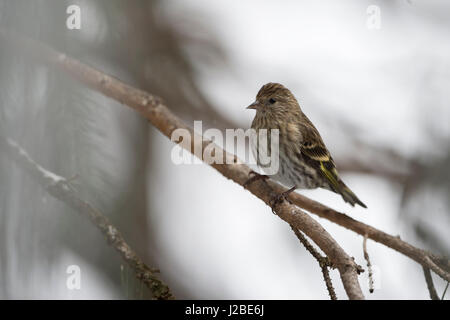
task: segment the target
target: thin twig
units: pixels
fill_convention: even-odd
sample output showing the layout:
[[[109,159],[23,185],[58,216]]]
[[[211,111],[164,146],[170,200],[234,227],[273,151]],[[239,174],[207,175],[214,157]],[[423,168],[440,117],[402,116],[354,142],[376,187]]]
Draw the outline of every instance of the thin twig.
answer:
[[[427,268],[423,267],[423,270],[427,286],[430,296],[431,299],[434,300],[440,300],[434,285],[430,270]]]
[[[333,267],[328,258],[328,257],[323,256],[313,247],[302,233],[295,227],[292,224],[291,227],[297,237],[304,246],[318,262],[323,274],[324,279],[329,295],[332,300],[338,300],[329,274],[329,267],[331,268]]]
[[[109,219],[98,210],[80,198],[65,178],[57,175],[45,169],[34,161],[28,153],[13,140],[0,137],[0,145],[19,167],[25,171],[41,185],[54,197],[62,201],[79,213],[89,218],[93,223],[105,236],[107,241],[115,250],[119,252],[123,259],[136,273],[136,277],[146,284],[155,299],[174,299],[169,287],[154,274],[155,270],[147,266],[125,241],[123,237],[116,227],[110,223]]]
[[[363,247],[364,257],[367,263],[368,272],[369,284],[369,292],[372,293],[374,292],[374,285],[373,276],[372,267],[367,249],[367,235],[365,235],[364,238],[363,243]]]
[[[445,295],[449,286],[449,284],[450,282],[447,282],[446,286],[442,295],[441,300],[444,300]]]

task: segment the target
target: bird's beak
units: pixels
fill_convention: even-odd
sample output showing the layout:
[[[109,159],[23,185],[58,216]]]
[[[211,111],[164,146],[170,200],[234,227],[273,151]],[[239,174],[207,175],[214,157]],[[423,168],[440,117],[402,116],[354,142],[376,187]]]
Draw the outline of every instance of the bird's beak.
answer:
[[[257,109],[258,105],[259,105],[258,102],[259,101],[256,101],[254,102],[247,107],[246,109]]]

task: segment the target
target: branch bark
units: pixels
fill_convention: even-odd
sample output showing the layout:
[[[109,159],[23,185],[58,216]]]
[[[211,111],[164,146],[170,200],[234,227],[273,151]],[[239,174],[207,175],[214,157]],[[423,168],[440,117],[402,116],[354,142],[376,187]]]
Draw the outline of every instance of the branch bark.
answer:
[[[450,280],[450,261],[445,257],[439,256],[416,247],[404,241],[398,236],[393,236],[366,224],[352,218],[343,213],[339,212],[311,199],[297,193],[292,193],[288,196],[290,201],[300,207],[308,211],[348,229],[368,238],[380,243],[397,251],[407,256],[418,263],[422,266],[434,271],[438,275],[442,278],[448,281]],[[277,193],[278,189],[282,191],[286,189],[269,181],[268,182]]]
[[[372,293],[373,293],[374,289],[374,283],[373,278],[372,267],[369,255],[367,249],[367,235],[365,235],[363,241],[363,251],[364,257],[367,263],[368,274],[369,284],[369,292]]]
[[[88,203],[79,198],[76,193],[70,185],[68,180],[45,169],[34,161],[23,148],[10,139],[6,139],[0,136],[0,145],[14,161],[36,181],[49,192],[48,193],[57,199],[62,201],[79,213],[89,218],[92,222],[102,233],[106,238],[107,242],[120,254],[123,259],[136,273],[136,277],[142,281],[150,290],[155,299],[161,299],[165,300],[174,298],[168,286],[163,282],[154,274],[155,269],[149,268],[139,257],[125,241],[123,237],[116,227],[110,223],[109,219]]]
[[[423,267],[423,270],[427,286],[430,296],[431,299],[434,300],[440,300],[435,288],[434,285],[431,274],[430,270],[427,268]]]
[[[330,277],[328,268],[332,266],[328,258],[323,256],[313,247],[302,233],[293,226],[291,225],[292,229],[299,240],[303,245],[311,254],[318,262],[323,274],[324,279],[329,295],[332,300],[338,300]]]

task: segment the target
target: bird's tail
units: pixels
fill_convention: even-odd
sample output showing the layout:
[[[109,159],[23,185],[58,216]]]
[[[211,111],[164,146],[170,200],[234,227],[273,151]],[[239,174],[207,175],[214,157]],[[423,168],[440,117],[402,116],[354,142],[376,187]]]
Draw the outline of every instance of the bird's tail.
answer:
[[[364,208],[367,208],[367,206],[347,187],[343,181],[339,179],[337,189],[335,192],[341,195],[345,202],[347,202],[354,206],[357,204]]]
[[[364,208],[368,207],[361,201],[359,199],[345,184],[340,178],[336,169],[334,165],[335,164],[330,161],[326,162],[320,162],[320,169],[322,173],[328,182],[328,187],[336,193],[340,194],[343,198],[345,202],[349,203],[353,206],[357,204]]]

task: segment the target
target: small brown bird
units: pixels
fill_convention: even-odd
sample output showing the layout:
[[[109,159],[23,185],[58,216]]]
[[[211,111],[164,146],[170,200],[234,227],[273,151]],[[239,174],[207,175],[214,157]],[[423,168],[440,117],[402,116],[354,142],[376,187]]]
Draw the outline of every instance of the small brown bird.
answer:
[[[339,177],[335,164],[318,131],[302,111],[297,100],[291,92],[281,84],[275,83],[268,83],[261,88],[256,97],[256,101],[246,108],[256,110],[256,114],[251,127],[257,131],[261,129],[279,129],[279,168],[277,173],[272,176],[283,184],[292,188],[279,196],[285,197],[297,188],[311,189],[318,188],[325,188],[341,195],[344,200],[353,206],[357,204],[363,207],[367,208]],[[254,158],[258,159],[259,148],[253,143]]]

